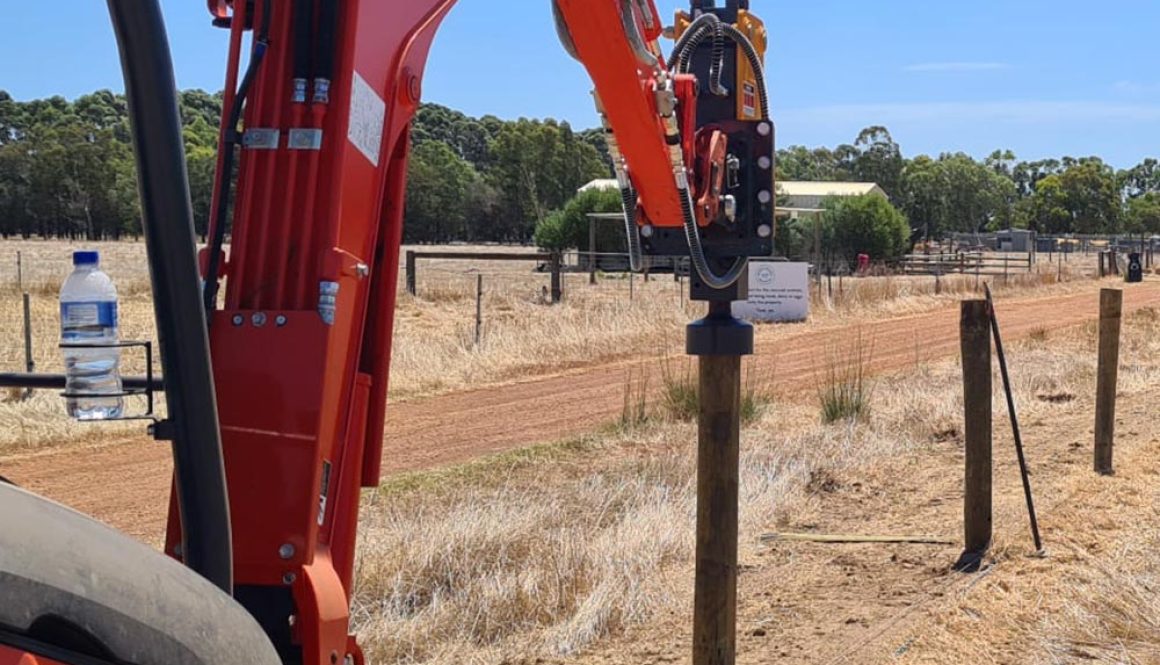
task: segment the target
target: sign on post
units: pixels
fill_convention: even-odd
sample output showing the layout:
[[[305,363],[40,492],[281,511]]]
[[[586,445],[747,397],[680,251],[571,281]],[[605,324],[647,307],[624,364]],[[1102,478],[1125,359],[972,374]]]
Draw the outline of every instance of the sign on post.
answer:
[[[810,298],[808,272],[808,264],[803,262],[784,262],[751,260],[749,264],[748,300],[733,303],[733,313],[735,317],[754,322],[788,322],[803,321],[808,318]]]

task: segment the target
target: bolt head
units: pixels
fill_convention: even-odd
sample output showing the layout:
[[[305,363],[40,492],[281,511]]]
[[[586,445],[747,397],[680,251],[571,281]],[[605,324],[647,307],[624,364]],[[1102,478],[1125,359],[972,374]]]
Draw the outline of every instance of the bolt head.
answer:
[[[770,225],[766,224],[762,224],[757,227],[756,231],[758,236],[762,238],[766,238],[770,237],[772,233],[772,229]]]
[[[278,315],[275,319],[276,325],[280,327],[285,326],[287,322],[287,317],[284,315]]]
[[[239,314],[232,317],[232,322],[234,326],[241,326],[244,322],[244,317]]]
[[[264,326],[267,321],[267,315],[262,312],[257,312],[252,315],[251,319],[252,323],[255,327],[259,327]]]
[[[292,585],[296,580],[296,574],[287,572],[282,577],[282,581],[284,585]]]
[[[771,193],[767,190],[763,190],[758,193],[758,199],[760,203],[764,204],[768,204],[772,199]]]
[[[279,557],[285,560],[287,560],[293,557],[296,551],[294,545],[288,543],[284,543],[279,547],[278,552]]]
[[[641,227],[640,232],[642,237],[647,238],[651,238],[654,233],[654,226],[646,224]]]
[[[757,127],[757,131],[759,135],[764,137],[769,135],[772,130],[772,126],[766,122],[761,122]]]
[[[763,156],[758,159],[758,163],[759,167],[763,170],[768,170],[772,165],[772,160],[767,156]]]

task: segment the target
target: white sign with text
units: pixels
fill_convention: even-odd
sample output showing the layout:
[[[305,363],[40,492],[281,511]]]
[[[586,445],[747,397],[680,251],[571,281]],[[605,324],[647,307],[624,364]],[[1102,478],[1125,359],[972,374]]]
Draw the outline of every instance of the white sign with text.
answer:
[[[806,263],[763,261],[751,260],[749,264],[749,300],[733,303],[733,315],[744,320],[758,322],[790,322],[803,321],[808,318],[810,301],[808,267]]]

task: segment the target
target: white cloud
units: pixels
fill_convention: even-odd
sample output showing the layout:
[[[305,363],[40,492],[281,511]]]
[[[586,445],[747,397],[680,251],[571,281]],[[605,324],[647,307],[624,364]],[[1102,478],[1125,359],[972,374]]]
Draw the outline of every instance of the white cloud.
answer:
[[[1025,100],[1019,101],[900,103],[834,105],[806,108],[786,109],[774,114],[780,123],[798,123],[810,125],[824,123],[887,124],[917,123],[942,124],[961,121],[980,122],[994,122],[1037,125],[1076,122],[1160,122],[1160,104],[1123,104],[1099,102]]]
[[[992,71],[1008,69],[1012,66],[1010,64],[997,62],[933,62],[908,65],[902,69],[908,72],[971,72]]]

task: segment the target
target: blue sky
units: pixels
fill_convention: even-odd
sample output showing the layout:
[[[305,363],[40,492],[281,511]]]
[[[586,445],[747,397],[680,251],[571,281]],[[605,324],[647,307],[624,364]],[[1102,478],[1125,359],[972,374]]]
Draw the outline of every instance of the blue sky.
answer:
[[[831,145],[852,141],[860,128],[873,124],[888,125],[907,155],[962,150],[982,157],[996,147],[1012,148],[1020,158],[1098,154],[1119,167],[1131,166],[1147,155],[1160,155],[1160,3],[1150,0],[1114,0],[1096,3],[1073,0],[974,0],[970,2],[919,0],[752,0],[753,10],[765,20],[772,36],[767,66],[779,144]],[[579,128],[595,125],[586,74],[558,47],[547,0],[460,0],[437,37],[427,74],[423,98],[479,115],[489,113],[504,117],[563,117]],[[97,0],[6,2],[4,40],[0,41],[0,87],[20,99],[60,94],[70,98],[97,88],[121,89],[119,67],[104,2]],[[179,85],[217,90],[221,85],[226,40],[224,32],[210,27],[202,0],[163,0],[175,56]],[[682,2],[658,0],[658,8],[668,17]]]

